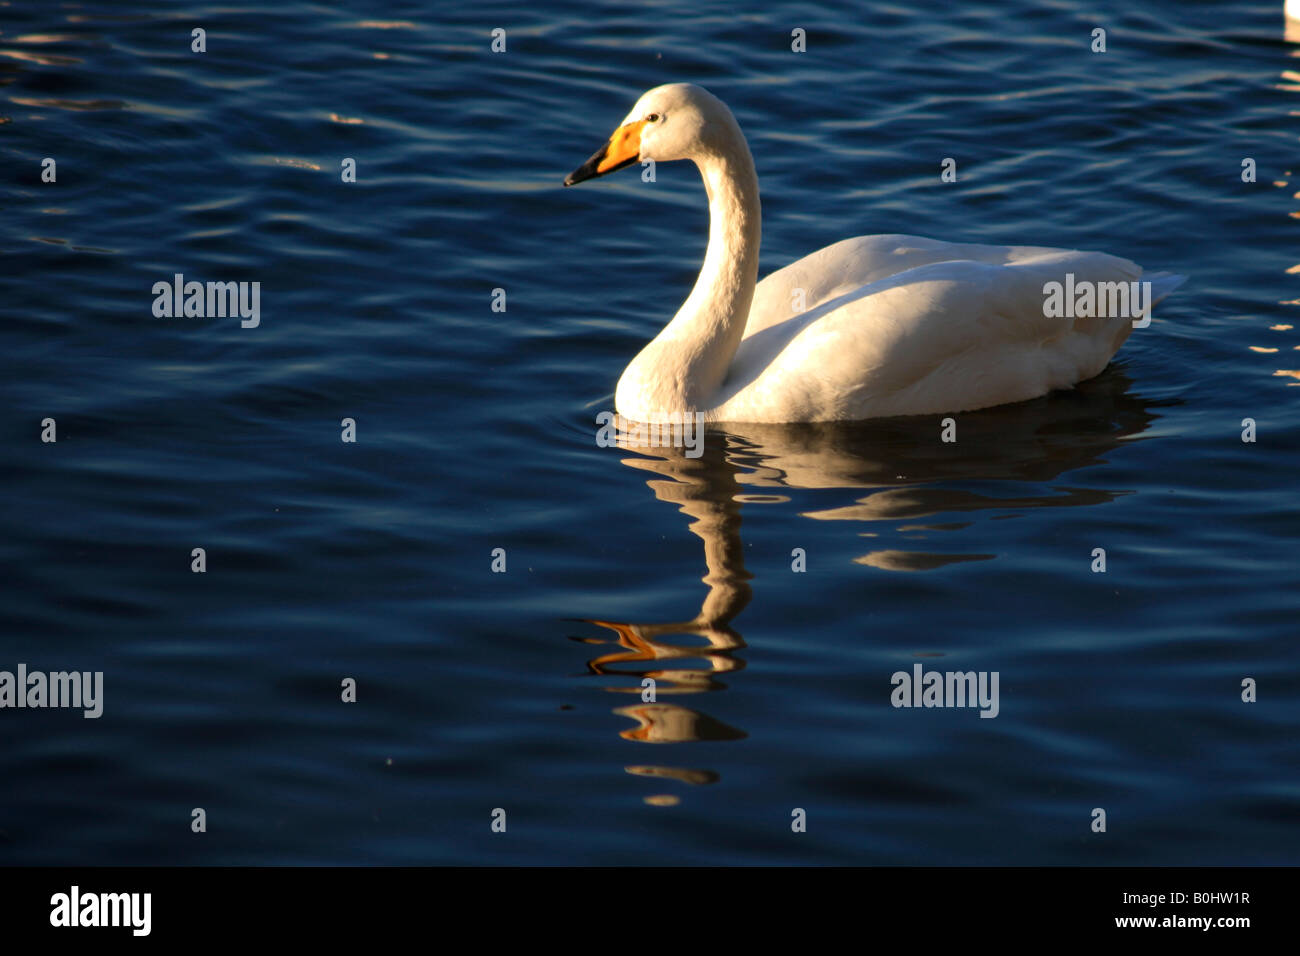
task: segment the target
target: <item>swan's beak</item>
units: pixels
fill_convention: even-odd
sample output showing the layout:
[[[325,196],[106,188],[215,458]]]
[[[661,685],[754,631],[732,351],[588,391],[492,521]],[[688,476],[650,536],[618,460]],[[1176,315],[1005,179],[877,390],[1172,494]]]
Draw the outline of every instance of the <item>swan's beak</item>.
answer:
[[[640,154],[641,134],[644,120],[620,126],[615,132],[607,144],[579,168],[566,177],[564,185],[569,186],[624,168],[637,160]]]

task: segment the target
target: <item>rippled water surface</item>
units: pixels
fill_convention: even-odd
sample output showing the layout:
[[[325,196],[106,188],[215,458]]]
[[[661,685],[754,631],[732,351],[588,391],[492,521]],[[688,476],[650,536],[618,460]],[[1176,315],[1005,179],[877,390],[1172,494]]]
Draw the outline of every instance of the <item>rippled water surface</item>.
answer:
[[[0,709],[0,863],[652,863],[1049,864],[1296,863],[1300,796],[1296,476],[1300,468],[1300,28],[1288,39],[1279,3],[970,2],[959,4],[504,3],[200,4],[11,1],[0,5],[0,232],[4,316],[0,331],[0,535],[4,588],[0,668],[104,671],[104,713]],[[735,428],[710,433],[702,458],[596,446],[594,422],[626,363],[678,307],[698,271],[708,228],[702,184],[690,164],[661,164],[652,185],[630,171],[566,191],[560,181],[600,145],[644,88],[679,79],[705,84],[731,105],[750,140],[763,188],[763,274],[847,235],[904,232],[955,240],[1097,248],[1190,277],[1101,376],[1068,393],[960,417],[958,443],[940,443],[937,415],[845,426]],[[914,666],[1000,674],[1000,713],[890,707],[890,676]],[[174,276],[261,283],[261,321],[153,317],[151,286]],[[958,160],[958,182],[939,181],[944,157]],[[1258,681],[1258,703],[1242,702],[1242,679]],[[1107,832],[1090,832],[1093,808],[1107,810]],[[357,183],[340,181],[343,158],[356,159]],[[192,28],[206,29],[207,52],[191,52]],[[57,182],[41,182],[42,158],[56,159]],[[356,420],[357,442],[340,441],[342,419]]]

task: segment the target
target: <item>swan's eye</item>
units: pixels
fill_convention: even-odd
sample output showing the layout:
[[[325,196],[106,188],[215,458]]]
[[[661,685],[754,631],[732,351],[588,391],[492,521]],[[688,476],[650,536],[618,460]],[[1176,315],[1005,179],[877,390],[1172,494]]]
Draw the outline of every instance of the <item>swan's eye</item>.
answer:
[[[650,123],[654,123],[660,121],[660,114],[656,113],[651,113],[646,116],[646,122]]]

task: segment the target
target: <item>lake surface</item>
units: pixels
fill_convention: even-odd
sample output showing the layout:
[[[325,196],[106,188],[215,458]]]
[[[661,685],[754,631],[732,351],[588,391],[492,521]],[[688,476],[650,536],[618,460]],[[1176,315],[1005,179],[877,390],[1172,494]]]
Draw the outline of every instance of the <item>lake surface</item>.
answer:
[[[0,669],[103,671],[103,716],[53,709],[0,709],[0,864],[1296,864],[1300,789],[1296,474],[1300,464],[1300,27],[1288,40],[1279,3],[1021,2],[926,4],[537,3],[173,4],[12,2],[0,4],[1,502]],[[628,171],[566,191],[560,182],[601,144],[645,88],[680,79],[704,84],[731,105],[750,140],[764,193],[762,274],[848,235],[902,232],[953,240],[1100,249],[1190,277],[1099,377],[1066,394],[957,417],[958,442],[941,443],[938,415],[852,425],[714,429],[700,458],[598,446],[595,422],[626,363],[679,307],[703,259],[708,211],[695,167],[661,163],[653,184]],[[891,674],[923,669],[998,673],[1000,710],[891,707]],[[153,286],[180,273],[192,281],[260,282],[260,319],[155,317]],[[940,182],[945,157],[956,158],[958,182]]]

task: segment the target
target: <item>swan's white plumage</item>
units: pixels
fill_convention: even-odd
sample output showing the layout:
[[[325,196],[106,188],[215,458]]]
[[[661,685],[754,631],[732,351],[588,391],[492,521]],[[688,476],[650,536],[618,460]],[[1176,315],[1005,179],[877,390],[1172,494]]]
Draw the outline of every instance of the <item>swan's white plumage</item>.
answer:
[[[961,244],[903,235],[864,236],[835,243],[756,281],[760,229],[757,179],[745,139],[726,105],[698,86],[673,84],[646,92],[619,129],[641,123],[640,160],[692,159],[700,167],[710,201],[710,240],[697,285],[674,319],[631,363],[618,383],[616,406],[625,418],[653,423],[698,410],[710,421],[770,423],[864,419],[885,416],[963,411],[1034,398],[1099,374],[1133,329],[1131,317],[1069,319],[1045,316],[1045,284],[1073,276],[1076,283],[1150,281],[1152,305],[1184,280],[1180,276],[1146,274],[1133,262],[1107,254],[1037,247]],[[569,180],[590,178],[599,153]]]
[[[1145,275],[1133,262],[1106,254],[1039,247],[960,244],[904,235],[877,235],[844,240],[778,270],[757,284],[743,340],[732,359],[730,374],[709,417],[718,420],[765,422],[855,419],[968,410],[1034,398],[1099,374],[1133,329],[1130,318],[1046,318],[1043,286],[1072,272],[1076,282],[1153,281],[1152,302],[1176,288],[1182,277]],[[794,314],[795,289],[804,289],[805,313]]]

